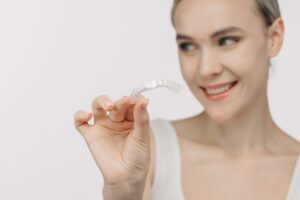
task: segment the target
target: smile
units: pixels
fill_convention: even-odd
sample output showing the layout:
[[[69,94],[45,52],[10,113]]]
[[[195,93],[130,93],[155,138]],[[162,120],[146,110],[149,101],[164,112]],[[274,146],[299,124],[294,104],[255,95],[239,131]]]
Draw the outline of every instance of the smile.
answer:
[[[201,88],[205,93],[208,99],[213,100],[219,100],[223,99],[228,96],[233,87],[239,82],[237,81],[232,81],[234,82],[220,84],[212,86],[201,87]]]

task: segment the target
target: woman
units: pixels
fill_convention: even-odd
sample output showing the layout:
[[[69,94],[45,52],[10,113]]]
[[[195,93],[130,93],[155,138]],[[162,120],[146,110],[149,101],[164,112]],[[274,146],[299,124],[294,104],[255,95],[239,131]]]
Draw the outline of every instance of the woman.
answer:
[[[158,119],[149,122],[149,115],[146,108],[147,100],[143,97],[133,103],[128,96],[113,102],[105,95],[96,98],[93,102],[94,125],[87,124],[93,115],[79,110],[75,115],[75,125],[86,141],[92,154],[104,177],[103,195],[105,200],[130,199],[146,199],[179,200],[183,199],[232,200],[299,200],[300,176],[300,144],[277,126],[271,117],[267,96],[267,84],[270,59],[278,54],[283,43],[284,25],[277,0],[175,0],[172,12],[172,22],[177,34],[176,39],[178,45],[181,70],[183,77],[194,95],[204,107],[204,111],[198,115],[185,119],[173,121]]]

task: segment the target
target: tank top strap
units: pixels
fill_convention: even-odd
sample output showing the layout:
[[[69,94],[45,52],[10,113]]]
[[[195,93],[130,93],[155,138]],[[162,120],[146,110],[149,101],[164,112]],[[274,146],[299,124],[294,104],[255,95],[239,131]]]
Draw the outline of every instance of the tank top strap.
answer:
[[[184,200],[181,184],[181,162],[179,144],[176,132],[170,121],[160,118],[158,118],[151,121],[150,124],[153,133],[155,146],[155,171],[152,189],[152,200],[165,200],[169,199],[176,200]]]
[[[292,178],[290,185],[289,191],[286,200],[300,200],[300,155],[299,153],[298,159],[294,168],[294,170]]]

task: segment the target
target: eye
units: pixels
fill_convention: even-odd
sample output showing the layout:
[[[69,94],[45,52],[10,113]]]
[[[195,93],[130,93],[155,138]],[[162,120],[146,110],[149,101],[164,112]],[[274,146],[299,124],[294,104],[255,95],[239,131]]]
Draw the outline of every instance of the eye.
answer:
[[[189,43],[185,42],[187,43],[183,43],[179,44],[179,46],[180,50],[184,52],[188,52],[194,49],[195,47],[193,44]]]
[[[236,43],[240,40],[239,39],[235,37],[224,37],[219,40],[219,45],[221,46],[225,46],[221,44],[225,43],[224,42],[226,43],[226,41],[229,41],[229,44],[225,45],[227,44],[224,45],[226,46]]]

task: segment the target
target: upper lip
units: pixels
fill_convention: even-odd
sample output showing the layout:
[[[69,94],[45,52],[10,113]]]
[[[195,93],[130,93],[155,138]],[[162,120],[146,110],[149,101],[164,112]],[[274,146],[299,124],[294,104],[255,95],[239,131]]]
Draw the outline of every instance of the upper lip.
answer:
[[[213,85],[210,85],[202,86],[202,88],[209,89],[215,89],[221,87],[230,83],[238,82],[236,81],[231,81],[229,82],[225,82]]]

